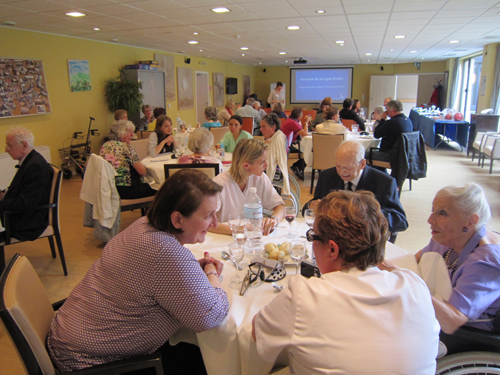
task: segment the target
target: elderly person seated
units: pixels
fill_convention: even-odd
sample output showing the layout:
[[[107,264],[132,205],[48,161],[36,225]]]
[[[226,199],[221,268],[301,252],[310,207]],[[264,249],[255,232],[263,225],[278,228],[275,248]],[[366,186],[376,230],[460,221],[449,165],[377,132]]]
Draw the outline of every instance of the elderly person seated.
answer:
[[[114,116],[115,121],[124,120],[128,120],[128,113],[126,110],[122,109],[119,109],[115,111]]]
[[[230,213],[237,213],[244,217],[244,205],[252,187],[256,187],[257,191],[257,195],[261,198],[263,208],[273,212],[273,217],[264,219],[263,224],[263,234],[268,235],[278,224],[284,217],[285,211],[284,202],[273,187],[269,178],[265,173],[267,165],[266,161],[267,157],[267,145],[258,140],[250,139],[246,139],[239,142],[233,152],[232,163],[229,172],[225,172],[217,176],[213,180],[223,187],[221,195],[221,207],[217,214],[220,223],[213,231],[218,233],[227,234],[232,233],[228,225],[221,222],[228,222],[228,217]]]
[[[228,126],[230,118],[230,117],[234,115],[234,111],[233,110],[234,106],[234,102],[232,100],[228,100],[225,105],[224,109],[221,110],[218,114],[218,119],[222,126]]]
[[[385,111],[385,108],[382,106],[378,106],[374,108],[374,111],[372,115],[373,120],[375,120],[373,127],[374,128],[378,125],[380,121],[383,117],[382,117]]]
[[[325,122],[316,126],[316,132],[322,134],[342,134],[346,135],[348,133],[347,129],[343,124],[339,123],[338,107],[329,106],[324,109],[323,115],[325,119]]]
[[[315,118],[310,122],[310,130],[314,130],[317,125],[325,122],[324,113],[324,112],[328,107],[332,105],[332,98],[330,97],[325,97],[321,103],[319,109],[317,110]]]
[[[185,245],[204,242],[207,231],[217,225],[216,213],[221,188],[201,172],[194,170],[183,170],[174,174],[162,185],[146,216],[139,219],[110,241],[103,250],[101,258],[95,262],[58,311],[53,320],[47,340],[47,346],[53,362],[61,372],[77,370],[135,356],[150,354],[158,350],[162,353],[165,368],[170,368],[169,358],[175,349],[167,341],[177,331],[184,327],[195,332],[202,332],[220,324],[228,312],[229,302],[219,280],[224,264],[206,254],[203,259],[197,260]],[[184,344],[184,350],[172,360],[181,364],[184,374],[198,374],[205,369],[198,347]]]
[[[154,157],[160,154],[175,151],[173,150],[179,147],[172,133],[172,121],[169,116],[162,115],[156,119],[156,124],[155,131],[149,135],[148,149],[149,157]]]
[[[269,113],[274,113],[280,118],[286,119],[287,117],[287,116],[283,110],[283,105],[280,103],[282,102],[275,102],[272,106],[272,111]]]
[[[329,194],[317,207],[313,229],[307,232],[307,239],[311,242],[321,276],[308,278],[297,276],[290,278],[288,286],[258,313],[253,320],[253,334],[259,355],[267,362],[274,362],[282,351],[288,355],[291,373],[300,375],[321,374],[435,374],[438,345],[439,325],[435,317],[430,295],[426,284],[410,270],[400,269],[390,272],[376,268],[377,264],[383,260],[387,238],[387,223],[373,194],[369,192],[336,191]]]
[[[270,113],[263,117],[261,124],[261,130],[265,140],[265,143],[269,146],[267,163],[268,165],[266,172],[271,181],[273,180],[276,173],[276,169],[279,165],[280,170],[283,175],[283,193],[286,195],[290,194],[290,186],[288,178],[287,151],[288,153],[288,139],[280,129],[281,124],[278,116],[274,113]]]
[[[437,318],[444,333],[451,334],[461,326],[466,325],[489,331],[494,331],[493,321],[500,308],[500,234],[492,232],[486,228],[491,216],[489,204],[481,187],[473,182],[461,187],[449,186],[439,190],[433,201],[431,214],[428,219],[430,226],[432,238],[429,245],[416,254],[416,259],[420,262],[424,254],[431,252],[441,254],[447,266],[452,288],[451,295],[447,301],[441,301],[433,296],[433,302]]]
[[[145,131],[149,130],[148,129],[149,124],[154,121],[155,118],[153,114],[153,111],[150,105],[146,104],[145,104],[143,105],[142,106],[142,112],[144,115],[140,120],[140,125],[138,130]]]
[[[232,115],[229,121],[229,132],[225,133],[222,139],[222,143],[226,152],[232,153],[238,142],[244,139],[253,139],[252,135],[246,131],[242,130],[243,120],[241,116],[237,115]]]
[[[135,126],[131,121],[121,120],[114,123],[111,128],[109,136],[110,140],[103,144],[100,151],[100,155],[104,157],[115,169],[117,173],[115,180],[117,189],[119,194],[122,199],[133,199],[146,197],[155,195],[156,191],[151,188],[149,184],[143,182],[142,176],[146,175],[146,168],[140,161],[135,149],[130,144],[131,140],[134,134]]]
[[[190,155],[185,155],[180,157],[178,162],[181,164],[200,163],[204,163],[219,164],[219,171],[222,171],[223,166],[220,160],[214,157],[210,156],[210,151],[214,145],[214,138],[212,133],[208,129],[199,127],[193,130],[193,132],[189,135],[188,144],[188,149],[194,154]]]
[[[221,123],[218,120],[218,113],[216,108],[214,107],[206,107],[204,111],[204,116],[206,120],[206,122],[201,125],[203,127],[207,129],[209,129],[212,127],[221,127]]]

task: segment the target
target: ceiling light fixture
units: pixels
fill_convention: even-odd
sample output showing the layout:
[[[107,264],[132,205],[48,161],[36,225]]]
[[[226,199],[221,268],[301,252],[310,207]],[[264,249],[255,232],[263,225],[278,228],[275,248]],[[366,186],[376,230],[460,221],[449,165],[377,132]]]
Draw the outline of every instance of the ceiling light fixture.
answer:
[[[414,50],[412,50],[408,52],[412,53],[416,53],[419,51]]]
[[[120,40],[116,38],[112,39],[109,41],[113,42],[117,42]]]
[[[192,40],[193,41],[188,41],[188,44],[192,44],[193,45],[198,44],[198,41]]]
[[[393,50],[395,49],[390,49],[391,52],[395,51]]]
[[[241,47],[240,50],[247,50],[250,48],[246,47]]]
[[[342,44],[339,44],[339,46],[344,46],[344,43],[340,43]]]
[[[325,13],[325,10],[317,10],[316,13],[321,14]]]
[[[287,53],[285,52],[279,52],[280,55],[284,55]]]
[[[450,40],[449,43],[453,44],[461,42],[458,40]]]
[[[96,31],[100,31],[100,28],[96,27],[94,27],[93,30]]]
[[[213,12],[218,13],[222,13],[229,12],[231,11],[227,8],[223,7],[218,7],[220,8],[215,8],[211,9]]]
[[[394,38],[397,39],[403,39],[407,37],[404,35],[395,35]]]
[[[198,51],[203,52],[203,50],[201,49]]]
[[[366,56],[370,56],[373,54],[371,53],[365,53]]]
[[[287,26],[287,29],[290,30],[299,30],[300,28],[300,26],[293,25],[291,26]]]
[[[285,60],[285,63],[288,63],[288,60]]]
[[[197,32],[193,32],[193,35],[199,35],[199,33]]]
[[[65,13],[65,15],[73,17],[82,17],[87,15],[79,12],[67,12],[69,13]]]
[[[338,40],[334,43],[339,44],[343,44],[346,42],[343,40]]]
[[[2,23],[3,25],[8,26],[15,26],[16,24],[16,22],[12,21],[6,21]]]
[[[245,56],[245,54],[243,53],[240,55]]]

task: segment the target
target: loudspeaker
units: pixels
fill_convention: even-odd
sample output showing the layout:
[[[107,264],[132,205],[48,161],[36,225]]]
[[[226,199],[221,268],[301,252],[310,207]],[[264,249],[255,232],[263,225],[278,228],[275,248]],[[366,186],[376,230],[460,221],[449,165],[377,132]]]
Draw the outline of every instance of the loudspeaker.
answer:
[[[190,64],[191,62],[191,58],[186,58],[185,61],[186,64]]]
[[[268,69],[263,69],[263,73],[266,73],[266,70]]]
[[[227,94],[232,95],[237,94],[237,78],[227,78],[226,81],[226,92]]]
[[[381,66],[380,69],[382,72],[384,70],[383,66]]]

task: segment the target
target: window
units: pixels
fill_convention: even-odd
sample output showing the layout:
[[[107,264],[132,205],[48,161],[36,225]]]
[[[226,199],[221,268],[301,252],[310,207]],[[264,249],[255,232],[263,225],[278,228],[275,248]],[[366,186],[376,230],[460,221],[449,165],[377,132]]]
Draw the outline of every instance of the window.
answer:
[[[477,105],[483,56],[481,54],[467,58],[462,61],[462,70],[463,72],[461,85],[460,106],[460,112],[464,114],[464,121],[470,121],[471,114],[475,114],[477,109]]]

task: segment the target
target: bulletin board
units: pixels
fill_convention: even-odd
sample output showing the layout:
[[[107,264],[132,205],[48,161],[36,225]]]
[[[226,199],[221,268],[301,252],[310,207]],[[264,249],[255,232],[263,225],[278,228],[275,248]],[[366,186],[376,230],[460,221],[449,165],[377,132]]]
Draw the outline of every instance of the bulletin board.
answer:
[[[42,60],[34,60],[11,58],[0,58],[0,118],[47,114],[51,113],[51,109]]]

